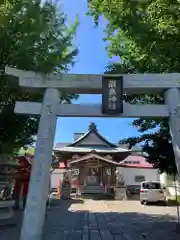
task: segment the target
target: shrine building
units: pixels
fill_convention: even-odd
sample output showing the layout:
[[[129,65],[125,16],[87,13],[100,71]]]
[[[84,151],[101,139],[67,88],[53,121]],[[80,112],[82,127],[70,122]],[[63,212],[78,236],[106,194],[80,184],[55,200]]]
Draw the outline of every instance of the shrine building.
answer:
[[[158,178],[158,174],[157,169],[153,169],[152,165],[146,162],[145,158],[142,155],[141,160],[135,161],[135,164],[128,164],[131,162],[124,160],[133,155],[137,157],[138,153],[134,150],[134,151],[110,142],[106,139],[99,133],[95,124],[91,123],[87,132],[83,134],[81,133],[74,133],[74,141],[71,143],[57,143],[54,149],[54,154],[60,162],[60,168],[53,171],[51,178],[51,182],[52,188],[56,188],[59,180],[62,180],[62,174],[65,169],[70,169],[72,173],[71,175],[72,179],[72,185],[75,189],[78,185],[81,189],[81,193],[103,193],[105,190],[105,188],[110,190],[116,188],[116,172],[119,168],[121,172],[126,174],[124,177],[126,182],[127,175],[127,168],[134,168],[134,173],[138,172],[138,168],[142,168],[140,169],[149,173],[140,172],[139,180],[157,180]],[[140,163],[143,158],[143,164]],[[137,161],[139,164],[137,167]],[[148,179],[147,179],[146,175],[148,175]],[[148,171],[152,170],[151,173]],[[138,181],[138,186],[140,183]]]

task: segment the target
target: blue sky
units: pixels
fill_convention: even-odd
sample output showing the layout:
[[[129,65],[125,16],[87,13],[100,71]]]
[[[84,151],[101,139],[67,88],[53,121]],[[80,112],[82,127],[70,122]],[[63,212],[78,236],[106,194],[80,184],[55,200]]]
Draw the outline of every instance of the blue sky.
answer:
[[[73,21],[77,13],[78,13],[80,20],[80,25],[78,29],[77,34],[75,41],[76,46],[79,48],[79,54],[77,58],[77,62],[73,68],[71,69],[71,73],[82,73],[86,74],[91,73],[103,73],[110,60],[107,55],[105,48],[105,44],[103,41],[103,30],[105,26],[105,21],[101,20],[101,25],[97,28],[94,27],[94,23],[92,18],[85,15],[87,11],[87,0],[76,0],[72,1],[64,1],[64,11],[68,16],[68,20]],[[131,126],[132,119],[110,118],[58,118],[56,131],[55,142],[71,142],[73,138],[73,132],[86,132],[88,128],[89,122],[95,122],[100,133],[110,141],[113,142],[118,142],[122,138],[130,136],[135,136],[139,135],[136,129]],[[101,96],[97,95],[81,95],[76,103],[101,103]]]

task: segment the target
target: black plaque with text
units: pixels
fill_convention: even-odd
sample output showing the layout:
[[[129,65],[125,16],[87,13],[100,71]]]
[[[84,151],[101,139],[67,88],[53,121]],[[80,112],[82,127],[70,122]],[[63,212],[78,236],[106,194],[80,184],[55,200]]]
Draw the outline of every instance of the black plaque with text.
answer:
[[[103,76],[102,79],[102,112],[103,114],[116,115],[123,113],[123,77],[121,76]]]

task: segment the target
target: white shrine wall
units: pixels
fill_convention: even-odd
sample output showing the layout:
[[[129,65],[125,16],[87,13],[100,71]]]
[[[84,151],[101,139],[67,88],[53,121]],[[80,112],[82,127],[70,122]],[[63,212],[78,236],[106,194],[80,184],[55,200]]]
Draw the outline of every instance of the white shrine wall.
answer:
[[[139,186],[141,182],[136,182],[135,178],[137,177],[135,176],[144,176],[146,182],[147,181],[159,181],[160,179],[160,173],[159,175],[158,169],[150,168],[152,169],[146,168],[138,168],[122,167],[118,167],[118,170],[123,174],[125,182],[125,185],[135,185]]]

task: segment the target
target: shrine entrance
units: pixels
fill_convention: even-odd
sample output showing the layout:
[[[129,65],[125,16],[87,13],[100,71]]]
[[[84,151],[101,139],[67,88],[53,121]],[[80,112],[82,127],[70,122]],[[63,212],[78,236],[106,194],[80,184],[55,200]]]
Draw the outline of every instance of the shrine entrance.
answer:
[[[99,167],[88,167],[88,174],[86,178],[85,177],[85,181],[86,185],[100,185],[101,183],[102,173],[102,169]]]
[[[114,160],[110,160],[111,156],[100,156],[100,155],[96,153],[92,153],[90,154],[85,154],[84,156],[80,157],[78,155],[74,155],[72,159],[68,161],[68,170],[69,168],[72,173],[79,173],[77,174],[72,174],[74,175],[73,179],[76,184],[78,181],[81,191],[81,193],[85,193],[87,192],[92,193],[90,194],[97,193],[106,194],[105,188],[109,190],[111,188],[115,188],[116,184],[116,167],[118,166],[118,162],[115,161],[115,157],[114,156]],[[121,155],[122,159],[129,155],[129,151],[125,151],[127,152],[118,153],[118,157],[119,156]],[[86,136],[91,133],[93,132],[89,132]],[[77,186],[73,186],[74,189]],[[94,131],[96,130],[92,130],[90,131]]]
[[[42,228],[45,216],[47,195],[49,183],[49,179],[53,145],[56,126],[56,116],[65,117],[127,117],[134,118],[139,117],[144,118],[169,117],[170,130],[174,152],[178,175],[180,176],[180,94],[180,73],[164,74],[132,74],[110,75],[95,75],[91,74],[87,75],[81,74],[68,75],[62,74],[50,74],[46,76],[32,72],[5,67],[5,73],[19,78],[19,85],[24,91],[28,92],[42,93],[44,90],[44,96],[43,103],[37,102],[16,102],[15,113],[31,115],[40,115],[39,127],[37,136],[35,157],[31,177],[26,207],[22,228],[21,240],[39,240],[42,234]],[[93,105],[85,104],[66,104],[60,103],[61,92],[81,94],[102,94],[102,104]],[[123,94],[164,94],[165,104],[129,104],[123,102]],[[34,225],[33,228],[28,228],[33,221]]]

